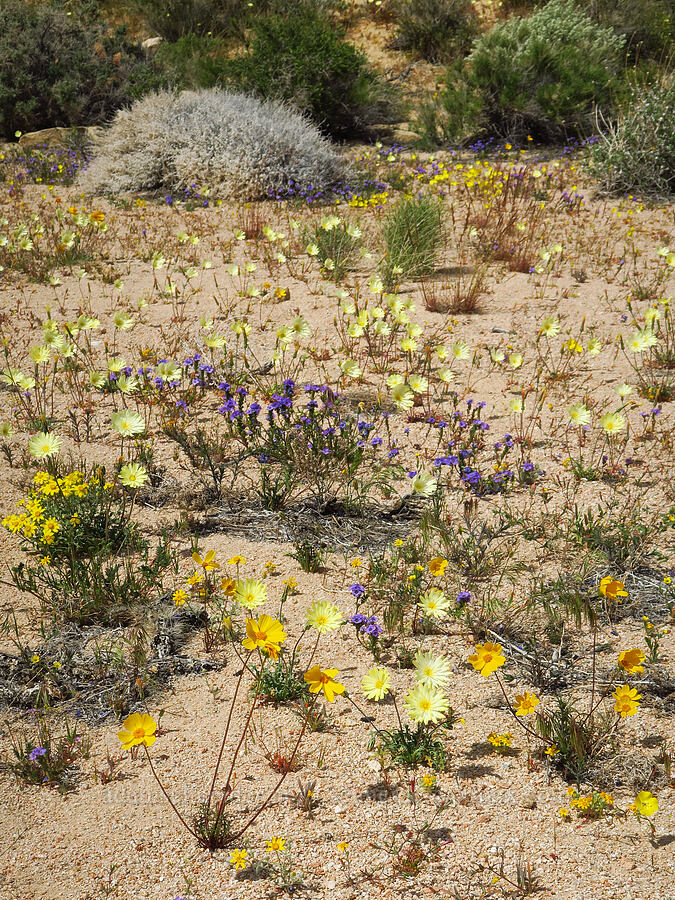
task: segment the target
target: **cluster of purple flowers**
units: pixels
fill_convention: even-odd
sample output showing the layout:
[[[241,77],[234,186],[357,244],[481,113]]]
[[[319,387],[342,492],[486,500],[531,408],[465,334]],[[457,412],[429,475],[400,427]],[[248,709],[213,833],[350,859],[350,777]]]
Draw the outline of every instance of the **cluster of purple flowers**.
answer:
[[[438,457],[434,459],[434,466],[438,467],[445,466],[461,466],[473,455],[474,450],[465,448],[446,456]],[[453,441],[447,446],[450,451],[454,448],[455,442]]]
[[[496,457],[497,467],[492,462],[492,471],[484,475],[475,463],[470,464],[469,460],[475,460],[483,446],[475,441],[459,450],[457,441],[450,441],[447,446],[449,454],[436,457],[433,464],[438,468],[443,466],[456,467],[461,481],[477,496],[485,496],[504,492],[516,478],[522,483],[531,484],[536,480],[537,472],[533,463],[525,460],[516,471],[505,464],[508,454],[515,445],[512,435],[507,433],[502,440],[494,443],[493,448]],[[474,420],[474,424],[482,425],[480,420]]]
[[[503,468],[485,475],[481,474],[479,470],[468,466],[463,469],[460,479],[477,496],[492,495],[505,492],[516,479],[522,484],[531,484],[536,480],[537,474],[536,468],[532,462],[526,461],[519,466],[516,472],[507,468]]]
[[[6,154],[0,163],[4,168],[12,170],[10,193],[15,192],[16,186],[24,182],[30,182],[54,185],[71,185],[80,171],[86,168],[92,157],[89,147],[73,148],[55,148],[45,145],[22,154]]]
[[[197,205],[208,208],[212,199],[201,193],[197,187],[196,183],[193,183],[176,196],[170,195],[165,196],[165,202],[170,206],[180,203],[185,204],[189,209]]]
[[[347,620],[354,625],[359,632],[367,635],[372,638],[378,638],[383,632],[383,628],[379,625],[377,617],[373,616],[367,616],[361,613],[356,613]]]
[[[161,390],[165,388],[176,388],[185,382],[203,389],[217,386],[215,367],[210,363],[203,361],[200,353],[196,352],[191,356],[185,359],[182,364],[184,380],[176,378],[170,379],[164,378],[157,373],[156,369],[149,365],[140,366],[135,370],[130,366],[124,366],[119,373],[109,371],[107,384],[103,386],[102,390],[115,390],[120,375],[130,376],[135,375],[147,385]],[[168,363],[166,359],[158,360],[157,366]],[[222,382],[218,387],[223,388]]]
[[[44,756],[47,752],[46,748],[38,746],[32,749],[29,755],[29,759],[34,762],[38,758]]]
[[[286,186],[270,192],[270,197],[276,201],[292,200],[301,202],[309,206],[317,204],[334,202],[337,197],[348,201],[359,194],[363,194],[364,190],[371,194],[386,190],[389,186],[382,182],[366,179],[360,184],[358,192],[355,186],[339,182],[325,185],[301,184],[291,179]]]
[[[468,466],[463,469],[460,479],[475,495],[480,496],[491,495],[504,492],[510,482],[515,478],[513,471],[505,469],[490,473],[485,477],[476,469]]]
[[[255,402],[246,410],[249,432],[264,442],[257,457],[267,462],[283,453],[285,448],[291,450],[287,442],[301,438],[308,450],[326,457],[338,458],[351,463],[358,462],[367,444],[374,450],[383,445],[383,438],[373,434],[377,424],[354,416],[343,418],[339,409],[339,398],[327,386],[311,384],[304,387],[304,393],[311,398],[302,406],[294,406],[298,397],[295,382],[289,378],[282,384],[282,390],[272,395],[266,410],[267,428],[256,418],[262,407]],[[234,420],[243,414],[243,406],[230,394],[224,398],[220,411]],[[389,451],[389,459],[397,454],[399,450]]]

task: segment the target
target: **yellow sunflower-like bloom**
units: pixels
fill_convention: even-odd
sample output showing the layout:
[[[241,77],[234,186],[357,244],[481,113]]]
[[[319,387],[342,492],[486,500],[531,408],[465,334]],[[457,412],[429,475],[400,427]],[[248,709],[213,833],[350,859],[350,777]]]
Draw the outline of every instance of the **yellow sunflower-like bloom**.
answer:
[[[310,693],[317,693],[322,692],[329,703],[333,702],[336,694],[342,694],[345,690],[344,686],[334,680],[338,673],[338,669],[331,669],[323,670],[318,666],[314,666],[304,674],[304,680],[309,686]]]
[[[621,718],[634,715],[637,712],[642,695],[638,693],[636,689],[632,688],[627,685],[621,685],[616,687],[613,696],[615,700],[614,710],[619,713]]]
[[[328,601],[316,601],[309,609],[307,613],[307,625],[313,628],[320,633],[324,633],[336,630],[340,627],[343,621],[343,616],[339,609],[334,605]]]
[[[374,667],[365,674],[362,679],[362,688],[365,698],[378,702],[384,698],[389,692],[390,688],[390,677],[386,669],[378,667]]]
[[[652,816],[658,811],[659,805],[656,797],[648,791],[642,791],[637,794],[634,803],[631,807],[632,810],[640,815],[648,817]]]
[[[521,695],[516,695],[516,704],[515,711],[517,716],[526,716],[534,712],[535,707],[540,703],[539,698],[527,692],[525,692]]]
[[[195,564],[202,567],[205,572],[211,571],[220,568],[220,564],[215,561],[215,550],[209,550],[205,555],[203,559],[198,552],[195,552],[191,555]]]
[[[636,648],[619,653],[618,666],[630,674],[640,674],[644,672],[644,666],[641,664],[645,661],[645,656],[644,652]]]
[[[609,599],[616,599],[619,597],[627,597],[628,595],[624,583],[610,576],[605,576],[600,582],[598,586],[599,594]]]
[[[117,733],[122,745],[122,749],[129,749],[138,745],[150,746],[156,741],[156,734],[157,724],[153,718],[147,714],[133,713],[127,717],[123,723],[123,730]]]
[[[439,577],[443,576],[449,561],[441,557],[434,557],[429,561],[428,566],[430,573],[435,577]]]
[[[252,651],[258,649],[264,651],[273,659],[277,659],[281,645],[286,637],[281,622],[263,613],[258,620],[248,618],[246,624],[246,631],[247,637],[243,639],[242,644],[244,648]]]
[[[481,644],[476,645],[476,653],[469,656],[468,660],[471,664],[482,676],[486,677],[493,673],[505,663],[505,659],[500,645],[489,642],[485,642],[482,646]]]

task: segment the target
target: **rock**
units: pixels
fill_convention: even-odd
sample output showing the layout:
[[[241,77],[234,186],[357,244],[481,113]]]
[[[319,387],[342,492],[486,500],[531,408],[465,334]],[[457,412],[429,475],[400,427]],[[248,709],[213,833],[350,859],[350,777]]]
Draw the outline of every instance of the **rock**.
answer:
[[[487,708],[496,709],[500,709],[505,706],[504,695],[500,692],[493,692],[484,700],[484,704]]]
[[[530,787],[523,790],[520,799],[520,806],[524,809],[534,809],[536,806],[536,793],[534,788]]]
[[[391,137],[394,143],[402,145],[415,145],[419,140],[419,136],[416,132],[401,128],[397,128],[392,131]]]
[[[101,126],[86,126],[84,130],[88,139],[93,142],[98,138],[105,132],[105,128]]]
[[[54,127],[22,134],[19,140],[20,146],[30,149],[45,145],[51,147],[66,144],[71,129],[60,127]]]
[[[105,130],[99,126],[77,126],[72,128],[58,127],[48,128],[22,134],[19,140],[19,145],[25,149],[33,149],[39,147],[52,147],[63,146],[71,142],[74,135],[86,136],[89,140],[93,141]]]
[[[144,50],[149,51],[153,51],[163,42],[163,38],[160,35],[155,37],[149,38],[143,41],[141,45]]]

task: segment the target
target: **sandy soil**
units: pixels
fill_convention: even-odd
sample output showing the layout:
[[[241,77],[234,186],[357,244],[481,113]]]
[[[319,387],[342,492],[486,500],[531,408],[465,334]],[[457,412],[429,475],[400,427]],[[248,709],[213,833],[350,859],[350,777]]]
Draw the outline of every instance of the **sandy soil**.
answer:
[[[638,714],[622,722],[619,752],[623,764],[612,788],[617,807],[626,809],[639,789],[651,789],[659,798],[655,840],[635,817],[562,820],[557,811],[568,803],[566,782],[539,757],[528,758],[527,737],[515,727],[493,679],[481,679],[466,662],[474,639],[457,621],[433,634],[402,637],[407,645],[446,652],[454,668],[449,692],[455,712],[464,719],[447,740],[449,766],[438,777],[438,795],[426,794],[412,772],[391,770],[388,787],[368,744],[370,725],[340,697],[331,708],[332,728],[308,735],[301,748],[301,763],[241,843],[263,859],[266,839],[284,836],[307,886],[298,893],[319,898],[457,898],[522,896],[515,884],[518,859],[535,867],[540,896],[570,900],[642,900],[675,896],[675,797],[672,784],[655,761],[663,742],[673,751],[674,698],[646,697]],[[332,378],[343,355],[333,323],[336,313],[335,288],[304,255],[307,277],[266,262],[265,240],[236,241],[234,234],[252,210],[211,207],[190,212],[153,201],[124,208],[82,201],[74,188],[26,189],[21,216],[44,204],[102,209],[110,230],[93,250],[82,280],[64,268],[55,287],[7,272],[2,285],[3,333],[11,338],[9,357],[16,365],[39,339],[37,322],[48,305],[59,320],[73,319],[85,307],[102,320],[98,341],[119,341],[119,352],[136,365],[144,348],[155,348],[162,358],[180,357],[197,346],[199,316],[212,315],[221,334],[243,314],[254,325],[250,343],[262,360],[269,358],[277,325],[301,313],[312,327],[311,347],[329,351],[323,367]],[[618,334],[631,334],[624,322],[626,281],[655,270],[658,250],[673,232],[674,210],[596,199],[586,184],[586,205],[575,216],[551,209],[544,228],[544,245],[563,244],[565,258],[548,280],[491,262],[476,314],[449,314],[425,310],[422,286],[411,281],[400,288],[418,304],[413,318],[429,333],[444,332],[447,343],[459,338],[484,351],[480,368],[458,367],[456,390],[482,400],[495,436],[518,425],[505,407],[517,384],[526,384],[541,316],[557,313],[563,327],[558,341],[585,325],[584,340],[593,333],[604,345],[597,356],[584,356],[570,382],[550,385],[550,403],[533,429],[541,443],[531,454],[547,475],[542,481],[552,499],[544,501],[540,487],[513,497],[513,505],[535,510],[592,506],[611,489],[601,482],[574,482],[563,463],[560,437],[566,405],[583,397],[589,405],[610,399],[614,386],[636,378],[623,356],[615,352]],[[210,857],[183,831],[161,794],[144,756],[121,758],[110,784],[96,779],[108,753],[121,756],[114,717],[95,726],[85,718],[82,729],[92,739],[91,759],[82,762],[77,789],[63,796],[50,788],[20,785],[8,770],[0,774],[0,897],[15,900],[90,900],[101,897],[197,900],[275,896],[274,881],[234,872],[226,849]],[[236,655],[226,646],[215,655],[225,666],[208,674],[179,677],[147,699],[151,714],[163,709],[161,734],[151,751],[154,766],[181,810],[206,792],[239,667]],[[299,591],[286,604],[287,633],[297,636],[310,603],[324,598],[353,613],[351,554],[330,554],[322,572],[308,575],[289,555],[292,545],[267,538],[247,540],[224,526],[200,539],[200,551],[213,550],[224,566],[235,553],[245,556],[244,575],[259,578],[267,561],[279,567],[266,581],[273,610],[289,577],[297,579]],[[627,412],[632,425],[630,485],[664,513],[673,502],[673,403],[663,403],[655,437],[639,441],[642,413],[652,405],[639,398]],[[244,816],[277,780],[264,754],[299,732],[299,719],[288,707],[266,704],[255,713],[255,729],[237,766],[236,809]],[[442,798],[448,802],[432,823],[440,852],[411,879],[393,873],[389,842],[425,821]],[[340,670],[340,678],[355,698],[371,658],[348,627],[322,639],[318,660]],[[180,503],[156,508],[137,506],[136,518],[150,536],[177,520],[197,482],[173,457],[173,448],[158,434],[156,453],[167,474],[181,485]],[[213,267],[196,278],[183,306],[153,288],[152,252],[159,249],[169,258],[211,260]],[[635,615],[602,624],[598,642],[609,646],[597,665],[608,674],[620,649],[644,645],[641,618]],[[346,286],[364,285],[379,260],[378,223],[386,210],[336,209],[361,227],[370,257],[359,261]],[[76,445],[64,424],[64,455],[109,462],[117,446],[107,432],[108,407],[98,418],[93,441]],[[17,611],[25,644],[38,646],[39,612],[34,602],[17,592],[4,574],[3,609]],[[326,212],[261,205],[254,209],[262,222],[289,235],[291,218],[307,226]],[[26,472],[0,458],[0,501],[7,512],[25,492]],[[249,283],[272,286],[264,298],[243,299],[225,266],[249,259],[257,264]],[[448,223],[447,245],[433,280],[441,292],[456,278],[459,238]],[[314,817],[298,811],[285,796],[299,779],[316,782]],[[579,555],[560,560],[528,548],[530,566],[545,575],[578,564]],[[525,354],[523,372],[488,365],[488,349],[498,346]],[[383,376],[368,370],[362,383],[343,386],[355,398],[387,394]],[[30,714],[6,707],[0,736],[3,751],[11,750],[10,731],[30,722]],[[504,757],[493,753],[485,738],[491,731],[514,733],[513,751]],[[122,305],[140,319],[131,331],[114,334],[110,314]],[[411,671],[398,669],[391,651],[383,660],[400,695],[411,685]],[[583,628],[572,637],[580,668],[588,665],[591,635]],[[19,540],[1,529],[0,552],[6,564],[20,558]],[[661,640],[661,665],[673,675],[675,647],[672,631]],[[509,656],[510,693],[533,688]],[[191,573],[190,540],[175,534],[184,574]],[[382,704],[374,711],[380,724],[396,721],[392,705]],[[201,236],[197,249],[176,242],[182,230]],[[667,538],[657,538],[666,557],[661,574],[675,563]],[[208,658],[197,633],[187,648],[193,657]],[[277,302],[271,294],[276,285],[288,288],[290,300]],[[497,871],[504,852],[504,878],[478,867],[490,864]],[[28,434],[12,437],[18,460]],[[412,424],[411,445],[425,433],[423,424]],[[349,841],[349,869],[337,843]],[[300,379],[311,380],[317,370],[310,361]],[[135,310],[140,297],[150,299],[140,318]],[[555,695],[539,692],[545,705],[555,704]],[[526,593],[525,577],[515,590]],[[397,414],[395,429],[407,425]]]

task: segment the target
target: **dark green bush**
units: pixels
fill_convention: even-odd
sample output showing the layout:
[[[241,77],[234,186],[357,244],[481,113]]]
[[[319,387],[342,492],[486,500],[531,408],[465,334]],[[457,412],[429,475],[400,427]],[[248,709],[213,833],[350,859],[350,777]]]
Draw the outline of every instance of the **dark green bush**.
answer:
[[[128,0],[128,7],[144,19],[149,29],[169,42],[174,42],[187,35],[243,35],[243,30],[251,14],[251,8],[246,0]]]
[[[148,28],[171,44],[188,35],[229,37],[243,40],[247,29],[255,17],[263,15],[278,15],[293,19],[298,6],[310,6],[318,11],[331,11],[336,4],[336,0],[256,0],[252,2],[248,0],[127,0],[126,6],[145,20]]]
[[[527,18],[515,17],[500,23],[476,42],[464,66],[451,70],[434,110],[435,118],[432,124],[440,140],[456,140],[477,134],[489,134],[510,140],[521,140],[530,134],[535,140],[550,141],[593,132],[595,107],[607,108],[610,104],[614,82],[621,68],[623,39],[610,28],[596,24],[570,0],[554,0]],[[460,132],[458,121],[465,132]]]
[[[633,88],[632,99],[616,122],[605,129],[592,149],[590,163],[592,171],[606,191],[619,194],[632,193],[664,197],[675,194],[675,79],[671,76],[647,88],[637,86]]]
[[[127,41],[123,27],[111,34],[101,26],[85,27],[58,7],[19,0],[0,0],[0,136],[8,140],[18,131],[25,132],[53,126],[72,126],[104,122],[129,99],[130,84],[135,71],[146,66],[141,48]]]
[[[635,62],[645,58],[665,61],[672,48],[675,37],[675,3],[671,0],[596,0],[592,7],[594,18],[601,24],[611,26],[615,32],[625,38],[628,57],[630,61]]]
[[[458,55],[465,53],[478,33],[476,16],[470,0],[397,0],[395,7],[395,19],[397,26],[397,33],[393,43],[395,49],[414,51],[427,60],[436,63],[449,63]]]
[[[154,76],[158,83],[151,86],[151,90],[168,87],[174,87],[180,89],[195,89],[215,87],[222,82],[224,75],[227,45],[221,37],[193,34],[187,34],[174,42],[160,45],[153,61]]]
[[[366,59],[323,14],[312,7],[299,5],[292,17],[272,16],[256,19],[253,25],[253,40],[246,55],[228,62],[225,71],[227,81],[236,88],[251,92],[260,97],[286,101],[308,116],[326,133],[336,137],[344,137],[361,133],[366,125],[391,120],[395,105],[393,92],[368,65]]]

